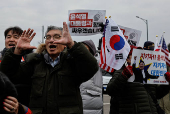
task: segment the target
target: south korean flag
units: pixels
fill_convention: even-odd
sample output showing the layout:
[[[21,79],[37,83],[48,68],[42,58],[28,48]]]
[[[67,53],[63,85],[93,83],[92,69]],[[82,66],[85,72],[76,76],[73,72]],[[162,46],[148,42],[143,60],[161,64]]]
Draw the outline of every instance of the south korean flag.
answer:
[[[110,18],[106,20],[107,22],[106,30],[105,32],[106,48],[106,64],[112,68],[117,69],[115,70],[119,70],[122,67],[125,62],[128,55],[130,51],[130,47],[123,34],[117,24]]]

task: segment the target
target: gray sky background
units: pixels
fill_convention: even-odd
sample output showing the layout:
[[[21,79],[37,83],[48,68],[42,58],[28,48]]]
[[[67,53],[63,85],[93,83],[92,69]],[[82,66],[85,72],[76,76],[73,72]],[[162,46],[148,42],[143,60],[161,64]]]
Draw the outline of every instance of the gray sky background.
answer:
[[[42,42],[42,27],[44,24],[45,30],[48,25],[62,26],[63,21],[67,22],[68,16],[68,10],[82,9],[95,10],[106,10],[106,15],[107,17],[111,16],[114,21],[119,25],[135,29],[142,31],[142,34],[140,39],[139,46],[143,47],[143,43],[147,40],[146,28],[146,24],[140,19],[136,18],[136,16],[149,20],[148,21],[149,40],[155,42],[156,36],[157,34],[159,40],[165,30],[165,37],[166,44],[170,43],[170,17],[169,8],[170,0],[45,0],[1,0],[0,7],[0,50],[5,47],[4,32],[5,29],[11,26],[18,26],[22,28],[22,29],[26,29],[30,28],[34,29],[37,34],[31,43],[31,44],[38,47],[38,42]],[[99,34],[98,35],[88,36],[72,36],[73,40],[77,41],[81,41],[89,39],[92,39],[97,47],[98,45],[98,40],[103,35]]]

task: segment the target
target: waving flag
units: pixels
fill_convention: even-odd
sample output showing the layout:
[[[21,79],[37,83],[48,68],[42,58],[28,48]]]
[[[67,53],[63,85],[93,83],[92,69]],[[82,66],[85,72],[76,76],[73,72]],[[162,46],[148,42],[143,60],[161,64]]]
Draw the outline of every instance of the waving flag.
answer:
[[[105,38],[105,42],[106,42],[105,46],[106,60],[106,64],[112,68],[117,69],[115,70],[119,70],[122,67],[125,62],[128,55],[130,51],[130,47],[123,34],[117,24],[110,18],[106,20]]]
[[[104,70],[108,72],[112,72],[115,70],[106,64],[106,60],[105,47],[105,37],[103,37],[102,40],[101,48],[100,57],[100,65],[99,66]]]
[[[164,53],[165,53],[165,60],[167,65],[170,66],[169,53],[168,49],[167,48],[165,40],[163,34],[162,36],[157,49],[154,50],[156,51],[160,51]]]
[[[162,48],[161,50],[164,54],[165,52],[165,60],[167,65],[170,66],[169,53],[169,52],[166,45],[164,38],[163,37]]]
[[[157,40],[159,39],[156,39],[155,48],[154,50],[157,51],[161,51],[162,42],[163,36],[162,36],[160,41],[158,45],[157,41],[158,42]]]
[[[105,29],[107,24],[105,24],[103,36],[102,41],[101,48],[100,57],[100,61],[99,66],[104,70],[108,72],[113,72],[114,70],[114,69],[107,65],[106,62],[106,56],[105,49],[106,49],[105,45],[106,47],[105,42]]]
[[[161,45],[160,45],[162,40],[161,39],[158,45],[158,35],[156,35],[156,39],[155,44],[154,51],[160,51],[160,49]]]

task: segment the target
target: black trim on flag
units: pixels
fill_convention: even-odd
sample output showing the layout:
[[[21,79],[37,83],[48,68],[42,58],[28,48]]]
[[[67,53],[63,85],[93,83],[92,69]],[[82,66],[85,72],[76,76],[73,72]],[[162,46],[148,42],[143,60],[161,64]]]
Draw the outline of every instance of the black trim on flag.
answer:
[[[111,26],[111,32],[118,31],[119,31],[119,30],[118,26]]]
[[[123,53],[119,53],[121,54],[115,54],[115,56],[116,60],[121,59],[123,59]]]
[[[108,52],[110,52],[110,51],[107,47],[106,45],[106,47]]]

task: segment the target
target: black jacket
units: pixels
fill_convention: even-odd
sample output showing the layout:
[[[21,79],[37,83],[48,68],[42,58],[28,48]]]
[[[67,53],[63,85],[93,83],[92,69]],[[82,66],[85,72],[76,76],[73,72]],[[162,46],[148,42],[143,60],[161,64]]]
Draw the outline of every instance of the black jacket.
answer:
[[[148,92],[149,91],[151,91],[156,98],[159,99],[166,95],[169,91],[170,87],[166,85],[162,85],[146,84],[144,85],[140,83],[137,83],[127,82],[128,79],[122,75],[122,68],[121,70],[115,71],[112,78],[109,83],[107,87],[107,91],[108,93],[111,97],[111,103],[110,114],[158,114],[154,103],[153,100]]]
[[[3,105],[4,99],[8,98],[6,97],[8,96],[12,96],[16,98],[17,98],[17,92],[15,87],[11,82],[6,75],[1,72],[0,73],[0,114],[9,114],[5,111],[4,111],[3,107],[5,107]]]
[[[14,84],[18,94],[18,102],[19,102],[24,105],[27,106],[29,105],[30,93],[31,89],[31,85],[29,84],[19,83],[12,80],[11,80],[13,84]],[[22,55],[25,61],[26,59],[26,55],[33,52],[33,50],[27,50],[29,51],[24,51],[24,53]],[[5,54],[8,49],[6,48],[5,48],[0,52],[1,54],[0,60],[2,60],[2,58],[3,58]]]
[[[29,106],[34,114],[58,114],[60,111],[60,114],[83,114],[82,103],[82,99],[80,93],[79,87],[81,83],[88,80],[97,72],[98,68],[97,60],[93,56],[86,48],[82,43],[77,43],[69,50],[65,49],[60,55],[60,60],[58,64],[53,68],[49,63],[43,56],[47,54],[45,50],[41,54],[34,53],[28,54],[26,61],[21,63],[21,55],[14,55],[12,49],[6,52],[1,64],[1,70],[9,76],[13,81],[25,83],[32,84],[31,94],[30,99],[30,104]]]

